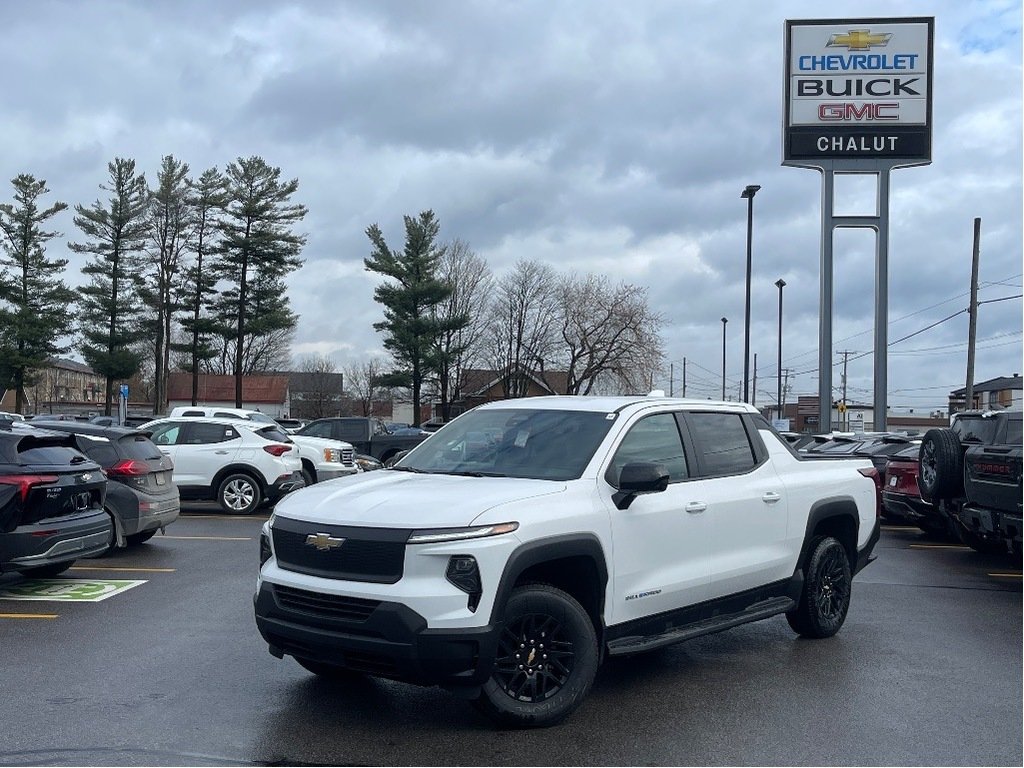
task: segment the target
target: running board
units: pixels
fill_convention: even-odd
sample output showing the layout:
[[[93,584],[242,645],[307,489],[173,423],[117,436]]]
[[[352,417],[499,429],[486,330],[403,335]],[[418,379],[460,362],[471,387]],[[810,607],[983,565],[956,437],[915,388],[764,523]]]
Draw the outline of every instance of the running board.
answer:
[[[614,656],[632,654],[651,650],[679,642],[729,629],[743,624],[768,618],[791,610],[797,606],[795,601],[787,597],[776,597],[757,603],[738,613],[732,613],[718,616],[656,635],[622,637],[607,643],[608,655]]]

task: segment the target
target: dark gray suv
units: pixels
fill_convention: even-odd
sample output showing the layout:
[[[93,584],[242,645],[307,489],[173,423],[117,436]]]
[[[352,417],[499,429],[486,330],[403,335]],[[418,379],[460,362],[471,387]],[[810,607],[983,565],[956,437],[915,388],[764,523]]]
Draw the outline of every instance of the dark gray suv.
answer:
[[[108,549],[142,544],[179,517],[180,506],[179,491],[171,480],[173,468],[171,460],[162,454],[145,432],[126,427],[64,421],[47,424],[46,429],[68,433],[72,436],[79,450],[101,466],[108,479],[105,507],[114,524]]]

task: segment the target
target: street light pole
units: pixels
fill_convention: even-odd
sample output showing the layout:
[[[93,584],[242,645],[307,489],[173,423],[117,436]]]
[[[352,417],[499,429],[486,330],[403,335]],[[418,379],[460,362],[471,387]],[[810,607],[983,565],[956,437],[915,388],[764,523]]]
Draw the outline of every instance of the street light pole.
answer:
[[[787,283],[781,278],[774,283],[778,287],[779,293],[778,328],[777,395],[778,418],[783,419],[782,406],[782,326],[783,304],[783,289]]]
[[[747,185],[741,194],[741,199],[746,199],[748,203],[747,210],[746,265],[745,314],[744,324],[744,375],[743,382],[744,392],[743,396],[744,402],[750,402],[749,392],[750,354],[750,316],[751,294],[752,250],[752,209],[753,199],[760,187],[759,185]]]
[[[726,327],[728,320],[726,317],[722,317],[721,320],[723,329],[722,338],[722,400],[726,400]]]

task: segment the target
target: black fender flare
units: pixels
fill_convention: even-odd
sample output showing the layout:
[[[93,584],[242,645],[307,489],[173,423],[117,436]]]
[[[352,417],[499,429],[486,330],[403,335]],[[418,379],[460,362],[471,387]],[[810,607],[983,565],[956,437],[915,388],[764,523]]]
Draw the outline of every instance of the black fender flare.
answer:
[[[838,496],[819,500],[812,505],[808,517],[800,556],[797,565],[796,572],[802,572],[810,555],[809,546],[814,531],[820,522],[834,518],[851,520],[854,528],[854,539],[852,543],[852,548],[848,551],[852,570],[857,561],[857,545],[859,537],[860,516],[855,500],[849,496]]]
[[[498,584],[490,617],[490,624],[497,627],[501,622],[501,612],[519,576],[529,568],[544,563],[571,557],[586,557],[592,560],[597,570],[600,582],[598,591],[599,597],[598,616],[601,626],[597,627],[599,635],[603,634],[605,596],[608,580],[608,570],[604,551],[597,536],[590,533],[575,533],[553,536],[525,543],[515,549],[506,562]]]

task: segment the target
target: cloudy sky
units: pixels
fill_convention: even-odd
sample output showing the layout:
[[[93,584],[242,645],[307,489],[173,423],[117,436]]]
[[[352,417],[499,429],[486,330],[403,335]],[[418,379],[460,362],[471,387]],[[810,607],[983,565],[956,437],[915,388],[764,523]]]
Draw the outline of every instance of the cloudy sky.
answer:
[[[366,227],[377,222],[394,248],[402,246],[402,216],[431,208],[441,221],[443,239],[465,239],[499,276],[519,259],[542,259],[563,271],[596,272],[646,287],[651,305],[668,319],[663,333],[679,394],[682,359],[687,358],[688,396],[721,395],[721,316],[728,316],[728,390],[735,396],[742,379],[746,204],[739,194],[748,183],[762,185],[754,204],[751,353],[758,353],[758,401],[775,400],[778,278],[784,278],[784,361],[796,393],[816,394],[821,175],[781,165],[785,19],[935,16],[933,164],[893,172],[890,213],[890,342],[913,333],[967,307],[974,217],[982,218],[981,300],[1021,294],[1022,220],[1021,4],[996,0],[780,2],[645,1],[431,2],[64,2],[9,0],[0,4],[0,60],[5,74],[0,111],[0,179],[27,172],[47,180],[54,199],[87,205],[97,198],[111,158],[131,156],[154,182],[161,155],[175,154],[196,172],[256,153],[300,183],[297,199],[307,205],[305,265],[288,280],[292,305],[300,315],[295,352],[327,354],[341,367],[383,352],[372,324],[382,316],[371,295],[378,279],[362,267],[369,250]],[[846,230],[836,236],[834,360],[849,350],[849,400],[872,401],[873,235]],[[945,408],[947,392],[965,383],[967,316],[962,314],[889,349],[889,404],[897,411]],[[1022,371],[1021,299],[984,304],[979,313],[976,381]],[[69,282],[79,284],[82,259],[67,252],[66,241],[81,239],[67,211],[50,252],[70,257]],[[866,213],[869,197],[863,183],[839,189],[841,212]]]

